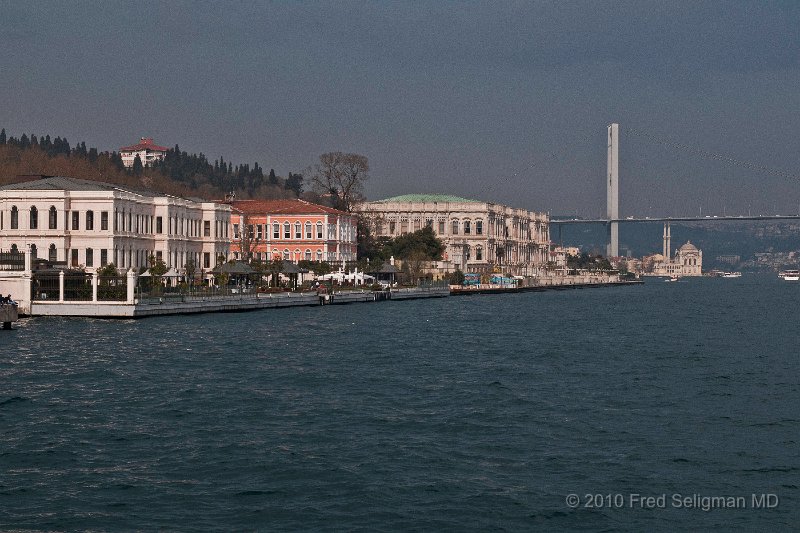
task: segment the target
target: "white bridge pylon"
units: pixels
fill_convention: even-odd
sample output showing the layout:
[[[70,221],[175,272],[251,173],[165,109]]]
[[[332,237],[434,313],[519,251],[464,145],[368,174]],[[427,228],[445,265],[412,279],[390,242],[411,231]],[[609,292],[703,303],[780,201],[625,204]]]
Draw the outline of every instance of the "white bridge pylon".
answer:
[[[618,162],[619,154],[619,123],[612,123],[608,127],[607,178],[607,220],[612,221],[619,219],[619,166]],[[607,257],[615,257],[619,256],[619,233],[618,222],[609,222],[608,227]]]

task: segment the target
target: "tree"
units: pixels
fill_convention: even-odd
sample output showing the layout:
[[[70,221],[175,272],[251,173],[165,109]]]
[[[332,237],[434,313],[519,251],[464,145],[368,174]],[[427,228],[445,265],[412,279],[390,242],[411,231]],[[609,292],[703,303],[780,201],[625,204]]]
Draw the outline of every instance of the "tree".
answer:
[[[431,227],[426,225],[423,229],[414,232],[401,235],[392,240],[388,245],[391,250],[393,256],[403,259],[410,258],[418,252],[428,260],[440,260],[445,250],[445,247],[441,240],[437,238]]]
[[[132,173],[137,176],[142,174],[143,170],[143,165],[140,156],[137,154],[134,160],[132,167]]]
[[[161,277],[169,270],[166,264],[161,258],[157,258],[154,254],[151,254],[148,259],[150,267],[150,271],[152,283],[154,288],[161,286]]]
[[[3,128],[1,132],[0,130],[0,145],[5,145],[7,141],[7,138],[5,129]]]
[[[367,157],[353,153],[329,152],[319,156],[319,162],[307,172],[311,177],[312,185],[317,193],[330,196],[333,207],[345,211],[351,211],[353,205],[363,199],[363,186],[369,175],[369,165]]]
[[[275,173],[274,169],[271,169],[269,173],[268,180],[269,184],[272,185],[278,185],[278,179]]]
[[[285,183],[285,188],[294,192],[298,198],[302,192],[303,188],[303,174],[293,174],[290,172],[288,177]]]
[[[190,284],[193,284],[196,271],[196,267],[193,261],[188,260],[184,266],[185,275],[188,279]]]

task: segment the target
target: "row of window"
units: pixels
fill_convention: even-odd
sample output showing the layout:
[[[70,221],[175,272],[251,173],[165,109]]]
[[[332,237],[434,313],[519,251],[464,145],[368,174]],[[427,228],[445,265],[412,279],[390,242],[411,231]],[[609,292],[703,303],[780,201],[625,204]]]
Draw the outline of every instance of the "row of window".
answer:
[[[307,221],[304,226],[299,222],[292,224],[288,222],[281,223],[277,222],[272,224],[272,232],[271,234],[273,239],[294,239],[298,240],[303,239],[309,240],[313,239],[322,240],[324,237],[322,222],[318,222],[314,225]],[[247,238],[258,240],[266,240],[269,225],[265,224],[256,224],[258,225],[247,224]],[[352,226],[342,226],[345,228],[343,238],[344,241],[352,240]],[[328,239],[336,239],[336,225],[332,224],[328,224]],[[234,239],[238,239],[242,238],[239,224],[233,224]]]
[[[461,231],[465,235],[475,234],[476,235],[483,235],[483,220],[475,220],[473,225],[473,221],[469,220],[460,221],[457,219],[451,220],[451,235],[458,235]],[[409,232],[409,220],[400,220],[400,234]],[[439,220],[437,233],[443,236],[446,232],[446,222],[443,220]],[[397,221],[389,221],[389,234],[394,235],[397,231]],[[413,231],[417,231],[421,229],[419,220],[415,220],[413,224]],[[425,225],[429,227],[433,227],[433,219],[427,219]]]
[[[161,216],[144,215],[115,211],[114,231],[132,232],[150,234],[154,233],[159,234],[163,233],[163,221]],[[192,237],[198,237],[200,233],[200,220],[188,219],[176,216],[168,218],[168,235],[174,234]],[[74,231],[80,230],[80,211],[65,212],[70,229]],[[95,213],[91,209],[84,212],[84,230],[91,231],[95,229]],[[29,211],[29,229],[38,231],[39,221],[39,213],[36,207],[32,206]],[[53,230],[58,229],[58,217],[56,208],[52,205],[48,211],[48,229]],[[214,238],[228,237],[227,225],[224,221],[216,220],[214,230]],[[10,229],[14,230],[19,229],[19,209],[13,205],[10,212]],[[100,231],[107,231],[109,224],[109,211],[101,211],[100,216]],[[203,237],[211,237],[211,221],[203,221]],[[3,229],[3,212],[0,211],[0,229]]]

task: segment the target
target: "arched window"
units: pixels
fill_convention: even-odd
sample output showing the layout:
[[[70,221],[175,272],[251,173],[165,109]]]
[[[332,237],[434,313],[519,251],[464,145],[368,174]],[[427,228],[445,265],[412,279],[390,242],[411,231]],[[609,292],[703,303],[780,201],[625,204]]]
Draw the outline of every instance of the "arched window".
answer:
[[[483,225],[482,220],[476,220],[475,223],[475,234],[478,235],[482,235],[483,233]]]
[[[310,222],[306,222],[305,225],[305,238],[308,239],[312,239],[312,225]]]
[[[471,222],[470,220],[466,220],[464,221],[463,222],[463,233],[466,235],[471,233]]]
[[[291,237],[291,227],[290,223],[286,222],[285,224],[284,222],[284,239],[290,239]]]
[[[30,224],[29,228],[33,230],[38,229],[38,209],[34,206],[33,205],[30,209]]]
[[[31,257],[32,259],[36,259],[38,256],[38,252],[37,248],[35,244],[31,244],[30,249],[31,253]]]
[[[311,261],[312,259],[312,253],[310,249],[306,249],[305,254],[305,258],[307,261]]]
[[[292,259],[296,262],[300,260],[302,256],[301,254],[301,250],[300,249],[296,249],[294,253],[294,258]]]
[[[322,255],[323,255],[322,251],[318,250],[316,253],[316,260],[318,261],[322,261]]]
[[[479,261],[483,260],[483,251],[481,246],[476,246],[475,251],[475,259]]]
[[[11,210],[11,214],[10,229],[18,229],[18,223],[19,215],[18,210],[16,206],[12,206]]]
[[[302,227],[300,222],[296,222],[295,225],[295,239],[301,239],[302,237]]]
[[[320,221],[316,225],[317,240],[318,239],[323,239],[323,225]]]
[[[290,251],[287,249],[285,249],[283,255],[283,259],[286,260],[290,260]]]
[[[55,207],[51,206],[48,213],[48,229],[57,229],[57,212]]]
[[[12,253],[13,252],[17,252],[18,250],[17,246],[16,244],[12,244],[10,249]]]
[[[452,233],[453,235],[457,235],[459,232],[459,221],[457,220],[453,220],[452,223]]]
[[[51,262],[56,262],[57,260],[57,252],[55,244],[51,244],[49,248],[48,255],[48,260]]]

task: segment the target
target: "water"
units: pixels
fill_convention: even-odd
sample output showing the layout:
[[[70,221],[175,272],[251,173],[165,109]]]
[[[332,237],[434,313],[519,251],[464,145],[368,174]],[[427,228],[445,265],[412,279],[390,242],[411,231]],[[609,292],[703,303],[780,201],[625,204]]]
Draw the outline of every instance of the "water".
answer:
[[[123,321],[39,318],[19,322],[17,331],[0,333],[0,529],[67,530],[526,530],[646,531],[703,530],[788,530],[799,526],[800,406],[797,305],[800,286],[762,275],[735,279],[696,279],[678,283],[648,282],[644,286],[289,309]],[[746,508],[676,509],[673,497],[745,496]],[[632,494],[666,498],[665,508],[631,508]],[[774,493],[780,502],[772,509],[753,509],[751,494]],[[599,494],[604,508],[585,508],[587,494]],[[579,495],[578,509],[566,505],[568,494]]]

